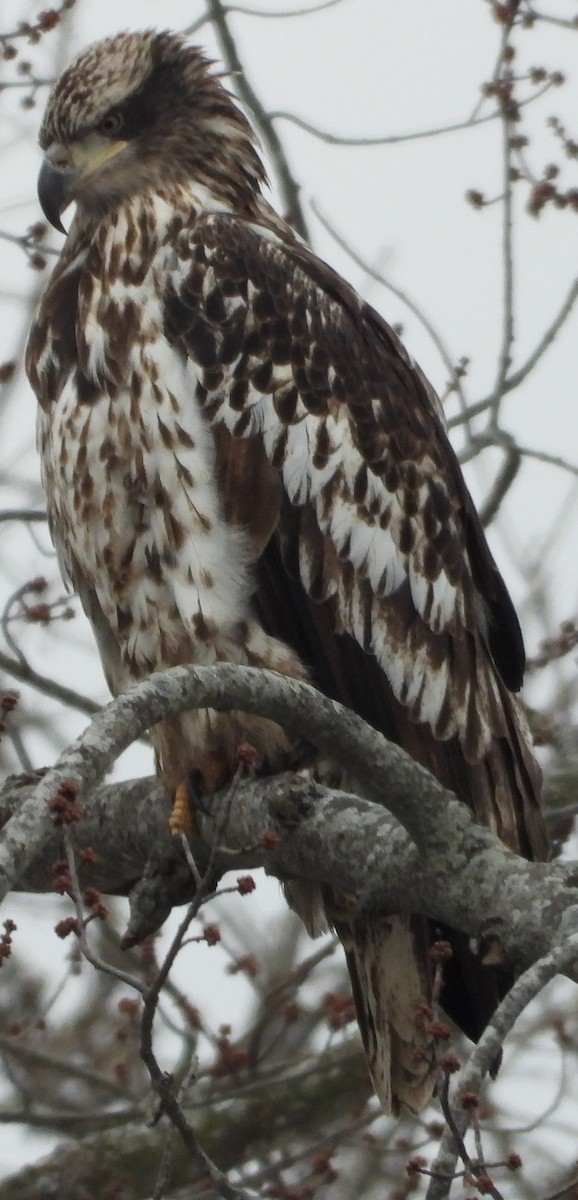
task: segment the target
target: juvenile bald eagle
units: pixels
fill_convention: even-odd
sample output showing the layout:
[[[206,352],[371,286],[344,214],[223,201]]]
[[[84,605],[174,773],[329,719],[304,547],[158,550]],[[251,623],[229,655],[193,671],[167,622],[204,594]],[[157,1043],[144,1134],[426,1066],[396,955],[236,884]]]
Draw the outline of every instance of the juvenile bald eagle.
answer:
[[[39,140],[45,155],[39,190],[45,214],[61,230],[60,215],[73,199],[77,212],[34,321],[27,353],[28,374],[39,401],[38,435],[51,529],[64,574],[77,591],[92,625],[113,694],[155,671],[175,664],[229,662],[266,667],[313,683],[349,706],[429,769],[514,851],[543,858],[548,845],[539,811],[539,776],[516,691],[521,686],[525,655],[516,616],[485,539],[446,433],[439,399],[387,324],[279,218],[262,195],[265,174],[250,125],[199,49],[178,35],[150,31],[118,35],[90,46],[64,73],[51,93]],[[434,1077],[419,1005],[428,993],[427,950],[415,920],[363,914],[324,891],[323,904],[345,945],[359,1019],[374,1085],[385,1107],[419,1109],[431,1095]],[[265,770],[300,762],[305,751],[272,722],[241,714],[202,711],[163,721],[152,733],[162,776],[171,792],[188,776],[210,791],[231,775],[239,742],[252,742]],[[443,1003],[475,1037],[495,1003],[495,985],[455,936]],[[290,897],[311,927],[322,901],[297,880]]]

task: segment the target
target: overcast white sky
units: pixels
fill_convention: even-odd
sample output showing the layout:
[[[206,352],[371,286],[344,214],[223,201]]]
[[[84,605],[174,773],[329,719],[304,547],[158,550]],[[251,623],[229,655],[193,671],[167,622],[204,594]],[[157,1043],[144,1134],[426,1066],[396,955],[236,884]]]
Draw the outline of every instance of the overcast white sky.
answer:
[[[498,121],[444,137],[371,147],[330,146],[285,121],[277,123],[308,209],[312,200],[366,263],[381,269],[422,306],[445,340],[454,360],[465,354],[472,360],[467,384],[472,401],[484,395],[492,385],[502,330],[500,205],[476,212],[463,199],[469,187],[495,197],[502,189]],[[480,83],[491,76],[501,33],[483,0],[342,0],[341,4],[304,19],[234,15],[232,22],[248,77],[268,109],[287,110],[330,132],[363,137],[409,133],[467,119],[480,99]],[[519,604],[527,591],[519,564],[531,561],[544,572],[553,621],[574,615],[578,607],[578,560],[575,529],[578,512],[578,478],[531,463],[524,468],[490,541]],[[523,363],[556,313],[576,273],[578,258],[578,215],[547,210],[538,221],[522,214],[515,235],[516,363]],[[528,446],[578,461],[578,338],[574,316],[530,380],[504,404],[504,426]],[[61,67],[88,41],[120,30],[152,25],[183,30],[202,16],[202,3],[188,0],[80,0],[62,27],[30,55],[39,75],[54,72],[54,50]],[[39,155],[34,142],[46,93],[40,91],[33,111],[19,109],[20,91],[1,94],[0,230],[20,234],[39,214],[35,194]],[[568,73],[570,82],[525,111],[523,130],[533,136],[530,160],[537,171],[559,154],[545,121],[552,113],[563,118],[578,141],[577,36],[550,24],[520,35],[518,68],[538,65]],[[39,474],[33,446],[35,412],[33,397],[22,379],[0,409],[0,483],[4,484],[3,508],[22,501]],[[448,375],[426,331],[396,298],[367,278],[312,217],[314,247],[364,292],[392,323],[403,322],[406,342],[438,389],[444,391]],[[26,651],[42,669],[103,700],[107,694],[81,615],[55,640],[50,630],[27,630]],[[41,280],[27,268],[20,248],[0,240],[0,362],[20,353],[22,332],[22,303]],[[55,559],[40,556],[28,534],[2,527],[4,569],[0,587],[4,596],[41,569],[58,587]],[[467,473],[475,497],[484,498],[497,460],[491,453]],[[251,9],[274,14],[308,6],[304,0],[245,0]],[[2,24],[34,16],[47,5],[10,0]],[[541,0],[540,9],[552,16],[574,17],[578,11],[575,0]],[[54,718],[55,733],[65,738],[82,729],[85,719],[60,712]],[[219,51],[207,24],[194,37],[217,57]],[[566,162],[563,186],[578,186],[577,160]],[[526,610],[526,630],[531,644],[545,631]],[[132,773],[143,769],[142,751],[133,751],[124,768]],[[54,757],[55,745],[37,745],[38,765]],[[17,79],[10,64],[2,65],[2,79]],[[2,1170],[12,1166],[11,1153],[2,1156]]]

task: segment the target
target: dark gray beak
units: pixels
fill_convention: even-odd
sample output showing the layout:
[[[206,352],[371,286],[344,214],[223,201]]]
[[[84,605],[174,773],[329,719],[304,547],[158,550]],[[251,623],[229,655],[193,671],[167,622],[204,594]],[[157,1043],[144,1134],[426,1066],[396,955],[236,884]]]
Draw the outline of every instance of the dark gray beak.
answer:
[[[59,169],[54,166],[46,159],[41,168],[38,181],[38,196],[43,213],[51,225],[60,232],[67,233],[60,219],[61,215],[73,199],[73,186],[77,176],[77,172],[73,170]]]

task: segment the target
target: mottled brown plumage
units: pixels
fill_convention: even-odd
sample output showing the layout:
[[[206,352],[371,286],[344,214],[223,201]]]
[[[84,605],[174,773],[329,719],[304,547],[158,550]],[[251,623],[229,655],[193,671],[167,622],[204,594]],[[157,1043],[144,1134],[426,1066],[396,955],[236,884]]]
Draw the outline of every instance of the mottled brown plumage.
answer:
[[[541,859],[548,851],[539,805],[540,778],[519,701],[525,657],[518,622],[487,545],[448,438],[436,394],[381,317],[298,239],[261,196],[264,173],[249,125],[199,50],[176,35],[122,34],[90,47],[64,74],[51,94],[40,138],[46,156],[39,186],[46,212],[56,224],[70,198],[78,204],[67,241],[34,321],[28,349],[28,372],[39,401],[39,439],[51,526],[64,573],[76,588],[93,626],[110,688],[116,693],[151,671],[177,663],[229,661],[265,666],[314,681],[324,692],[345,702],[424,764],[513,849]],[[324,911],[344,942],[373,1082],[385,1107],[419,1109],[430,1096],[435,1075],[427,1061],[428,1035],[417,1009],[429,986],[423,923],[357,912],[354,900],[294,882],[290,899],[314,932]],[[253,741],[266,770],[300,762],[307,752],[269,721],[203,712],[163,721],[153,732],[161,772],[169,790],[190,774],[212,788],[231,772],[239,740]],[[453,934],[455,950],[443,1003],[476,1037],[495,1002],[497,984]]]

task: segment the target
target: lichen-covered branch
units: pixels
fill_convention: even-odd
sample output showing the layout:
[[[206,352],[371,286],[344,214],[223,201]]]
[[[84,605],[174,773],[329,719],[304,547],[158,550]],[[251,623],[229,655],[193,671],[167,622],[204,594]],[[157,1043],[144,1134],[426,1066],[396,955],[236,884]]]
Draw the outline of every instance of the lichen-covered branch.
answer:
[[[268,671],[224,664],[210,668],[179,667],[152,676],[103,708],[79,739],[60,758],[57,764],[44,777],[0,835],[0,898],[16,883],[42,846],[52,824],[48,805],[63,784],[71,785],[82,795],[88,794],[102,779],[119,755],[145,730],[163,718],[197,707],[211,707],[224,712],[237,708],[275,720],[312,743],[343,766],[357,781],[362,794],[387,806],[419,845],[427,845],[429,853],[443,852],[449,840],[456,846],[471,833],[472,822],[467,810],[412,759],[350,711],[308,685]]]
[[[523,970],[578,928],[578,871],[570,864],[529,863],[509,853],[489,831],[475,826],[467,809],[407,755],[349,711],[307,685],[271,672],[226,665],[209,668],[180,667],[153,676],[107,706],[22,802],[0,834],[0,868],[3,894],[21,879],[25,887],[42,879],[42,858],[51,862],[57,842],[49,805],[63,784],[73,788],[88,817],[75,828],[79,844],[94,844],[110,830],[111,843],[101,858],[115,857],[120,865],[107,884],[126,892],[143,871],[149,846],[172,848],[166,824],[167,807],[151,780],[93,792],[118,755],[147,728],[168,714],[199,706],[224,710],[239,708],[275,719],[348,768],[364,799],[319,787],[307,773],[245,782],[231,811],[227,792],[219,793],[200,820],[203,841],[210,846],[228,813],[225,841],[220,835],[215,868],[264,865],[281,878],[296,876],[324,882],[359,896],[360,906],[375,910],[424,913],[480,939],[498,937],[510,961]],[[161,910],[153,915],[158,925],[163,918]],[[274,831],[273,845],[263,834]]]

